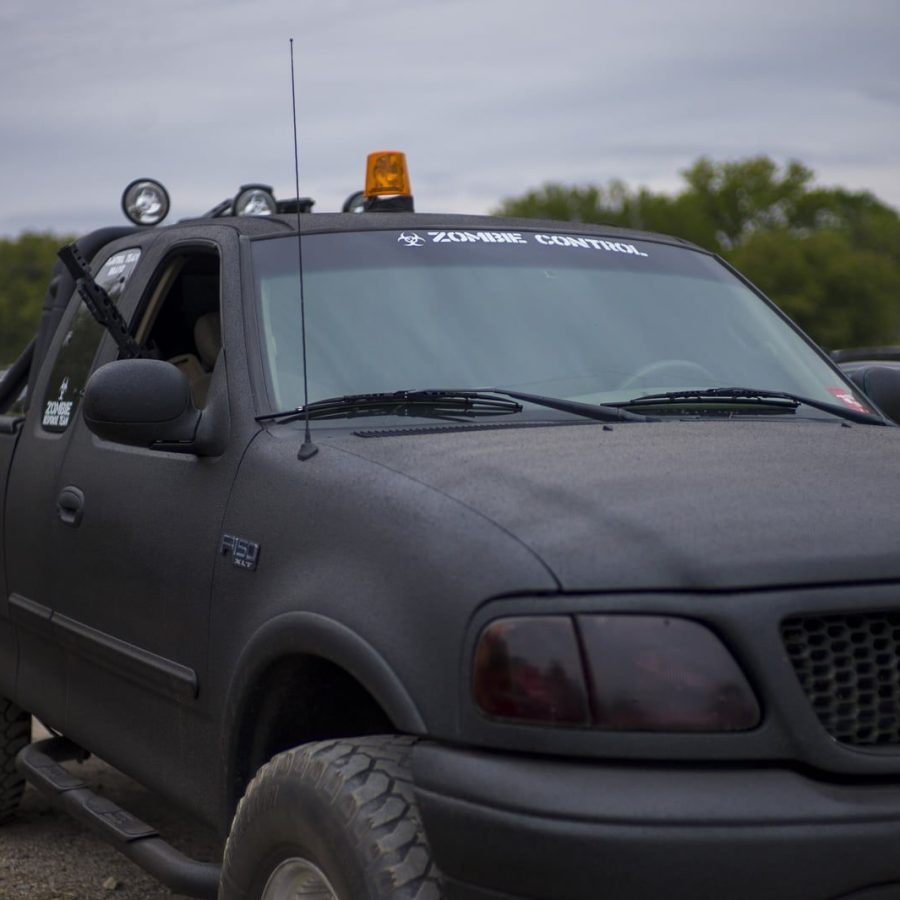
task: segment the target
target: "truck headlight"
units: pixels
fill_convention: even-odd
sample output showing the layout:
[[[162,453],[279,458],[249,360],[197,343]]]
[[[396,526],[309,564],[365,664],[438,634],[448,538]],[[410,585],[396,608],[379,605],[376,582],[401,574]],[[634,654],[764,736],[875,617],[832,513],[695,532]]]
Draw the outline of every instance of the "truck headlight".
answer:
[[[760,723],[759,703],[732,655],[709,628],[692,620],[666,616],[600,615],[512,617],[493,621],[482,631],[475,650],[473,688],[476,704],[491,717],[537,723],[574,725],[612,731],[715,732],[749,730]]]
[[[568,616],[552,617],[527,617],[502,619],[489,624],[481,634],[476,650],[473,688],[476,701],[482,710],[492,716],[526,721],[578,725],[590,725],[588,700],[582,664],[572,621]]]

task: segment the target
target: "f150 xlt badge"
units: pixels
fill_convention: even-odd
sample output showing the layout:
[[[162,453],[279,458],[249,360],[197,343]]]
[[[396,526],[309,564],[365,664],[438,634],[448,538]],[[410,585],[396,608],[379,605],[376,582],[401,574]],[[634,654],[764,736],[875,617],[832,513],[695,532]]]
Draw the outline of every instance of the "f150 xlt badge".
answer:
[[[259,544],[224,533],[220,549],[221,555],[226,556],[231,555],[234,566],[250,570],[255,570],[258,564],[260,549]]]

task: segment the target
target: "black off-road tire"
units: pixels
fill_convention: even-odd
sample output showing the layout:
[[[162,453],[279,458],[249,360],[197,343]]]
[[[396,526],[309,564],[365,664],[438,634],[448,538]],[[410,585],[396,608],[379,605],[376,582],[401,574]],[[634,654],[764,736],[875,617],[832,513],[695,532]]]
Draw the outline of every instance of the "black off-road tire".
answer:
[[[25,786],[24,780],[15,769],[15,758],[19,751],[29,744],[31,739],[31,716],[10,701],[0,697],[0,825],[10,819],[16,811]]]
[[[280,754],[258,772],[241,800],[226,844],[219,900],[259,900],[271,874],[286,860],[308,860],[323,873],[340,900],[443,900],[443,888],[423,831],[413,791],[408,762],[414,739],[392,735],[326,741],[307,744]]]

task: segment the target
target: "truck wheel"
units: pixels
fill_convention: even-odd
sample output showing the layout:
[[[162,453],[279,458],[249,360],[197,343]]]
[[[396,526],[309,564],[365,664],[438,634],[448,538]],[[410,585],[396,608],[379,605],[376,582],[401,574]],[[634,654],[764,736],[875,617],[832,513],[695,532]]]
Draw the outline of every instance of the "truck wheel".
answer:
[[[259,771],[239,804],[225,850],[219,900],[412,900],[442,900],[441,880],[421,826],[408,767],[408,756],[415,739],[398,736],[377,736],[310,743],[280,754]]]
[[[15,769],[15,758],[19,751],[30,743],[31,733],[31,716],[10,701],[0,697],[0,823],[7,821],[14,814],[24,790],[25,782]]]

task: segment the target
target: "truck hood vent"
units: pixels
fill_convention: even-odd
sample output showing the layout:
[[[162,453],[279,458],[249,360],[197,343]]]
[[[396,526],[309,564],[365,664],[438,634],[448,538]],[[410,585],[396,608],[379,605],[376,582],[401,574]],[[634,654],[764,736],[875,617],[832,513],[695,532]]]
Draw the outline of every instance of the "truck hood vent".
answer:
[[[389,429],[358,430],[353,432],[355,436],[363,438],[378,438],[420,435],[444,434],[458,432],[502,430],[530,428],[563,427],[577,425],[590,425],[595,427],[601,423],[588,421],[541,421],[535,422],[500,423],[464,423],[444,425],[408,427]],[[610,430],[610,426],[604,426],[605,430]]]

